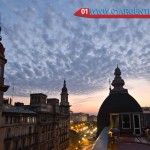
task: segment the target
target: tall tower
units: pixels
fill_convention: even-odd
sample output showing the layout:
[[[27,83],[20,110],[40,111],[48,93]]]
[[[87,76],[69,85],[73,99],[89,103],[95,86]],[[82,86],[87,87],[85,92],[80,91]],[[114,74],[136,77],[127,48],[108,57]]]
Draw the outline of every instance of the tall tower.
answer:
[[[7,59],[5,59],[5,54],[4,56],[5,49],[2,43],[1,44],[2,39],[1,32],[2,28],[1,27],[1,23],[0,26],[0,109],[2,107],[3,101],[3,93],[7,91],[9,87],[8,85],[4,85],[4,67],[7,62]]]
[[[60,108],[61,114],[68,115],[70,115],[70,106],[68,100],[68,94],[69,96],[68,91],[66,86],[66,82],[64,79],[64,84],[62,89],[61,96]]]

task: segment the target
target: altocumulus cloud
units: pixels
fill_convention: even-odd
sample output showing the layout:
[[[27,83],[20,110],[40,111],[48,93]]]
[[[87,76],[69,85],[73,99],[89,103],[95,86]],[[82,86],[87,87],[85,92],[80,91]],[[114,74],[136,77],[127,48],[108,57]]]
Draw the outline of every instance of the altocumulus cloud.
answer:
[[[99,19],[101,20],[80,18],[73,16],[73,13],[82,7],[87,7],[94,8],[99,6],[108,8],[111,7],[144,7],[145,3],[147,7],[150,7],[150,2],[137,0],[136,3],[132,0],[130,2],[125,0],[123,1],[108,0],[108,1],[101,0],[97,1],[84,0],[81,2],[65,0],[63,1],[46,0],[43,2],[39,0],[28,0],[21,2],[18,0],[11,1],[7,0],[1,0],[0,10],[2,14],[3,34],[3,42],[6,49],[6,57],[8,60],[5,73],[6,82],[12,86],[13,82],[16,88],[15,94],[21,96],[25,96],[29,94],[30,90],[36,92],[59,92],[64,78],[67,80],[68,87],[71,93],[77,94],[90,93],[105,88],[109,78],[110,78],[117,64],[119,65],[123,73],[123,76],[127,78],[144,78],[149,82],[150,66],[149,62],[150,58],[150,35],[148,34],[150,21],[147,19]],[[12,89],[10,88],[7,94],[10,94]]]

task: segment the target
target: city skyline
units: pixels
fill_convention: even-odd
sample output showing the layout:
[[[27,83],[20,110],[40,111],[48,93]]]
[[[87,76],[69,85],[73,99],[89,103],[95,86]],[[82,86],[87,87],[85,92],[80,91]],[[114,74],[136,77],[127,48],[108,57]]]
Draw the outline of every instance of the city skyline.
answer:
[[[150,2],[137,0],[139,1],[135,4],[132,0],[129,2],[125,1],[105,1],[101,0],[92,2],[88,0],[80,2],[66,0],[62,2],[60,1],[52,1],[50,2],[46,0],[43,2],[32,0],[21,1],[15,0],[12,2],[1,0],[0,10],[1,14],[2,30],[1,34],[3,38],[2,42],[5,48],[5,55],[8,60],[5,71],[5,82],[11,86],[5,94],[6,96],[12,96],[13,86],[14,83],[13,101],[22,101],[27,104],[29,101],[29,96],[30,92],[42,92],[47,94],[50,98],[55,97],[60,99],[60,94],[64,79],[66,79],[69,93],[69,101],[72,106],[71,109],[75,112],[86,112],[92,114],[97,114],[99,108],[102,103],[109,93],[109,79],[112,81],[114,77],[114,71],[118,63],[118,65],[122,72],[122,77],[125,82],[125,88],[129,90],[129,92],[138,102],[142,106],[150,106],[149,98],[150,84],[150,79],[149,75],[150,71],[149,58],[150,54],[149,41],[150,37],[148,32],[150,19],[90,19],[80,18],[73,15],[75,11],[82,7],[89,7],[93,8],[98,7],[134,7],[145,7],[144,5],[150,6]]]

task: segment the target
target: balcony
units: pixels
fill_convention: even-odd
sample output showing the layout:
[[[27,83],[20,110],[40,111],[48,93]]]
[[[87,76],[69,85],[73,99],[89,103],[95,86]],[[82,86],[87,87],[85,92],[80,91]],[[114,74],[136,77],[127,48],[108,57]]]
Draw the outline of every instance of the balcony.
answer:
[[[108,140],[108,135],[109,127],[105,127],[102,131],[98,138],[97,139],[95,144],[93,150],[107,150]]]
[[[5,141],[9,141],[12,140],[12,137],[7,137],[6,136]]]

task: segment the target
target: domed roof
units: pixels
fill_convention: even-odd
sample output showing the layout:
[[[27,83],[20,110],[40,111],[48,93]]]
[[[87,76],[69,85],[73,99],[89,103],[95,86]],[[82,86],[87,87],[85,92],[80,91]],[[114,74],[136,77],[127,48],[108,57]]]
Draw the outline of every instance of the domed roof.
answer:
[[[109,95],[104,101],[101,106],[99,110],[97,121],[98,130],[97,134],[99,135],[101,131],[104,127],[109,125],[110,116],[109,115],[110,113],[114,113],[131,112],[142,112],[142,109],[138,103],[130,94],[126,93],[113,93]]]

